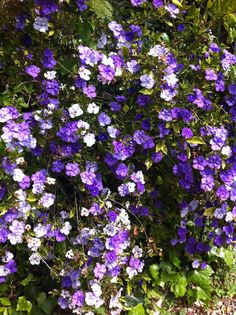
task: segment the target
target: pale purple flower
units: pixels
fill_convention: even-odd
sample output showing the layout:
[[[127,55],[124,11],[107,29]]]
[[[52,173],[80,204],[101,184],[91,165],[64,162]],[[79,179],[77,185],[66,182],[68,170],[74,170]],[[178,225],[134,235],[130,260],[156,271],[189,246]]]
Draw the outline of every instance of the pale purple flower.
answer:
[[[155,82],[155,80],[153,78],[152,74],[145,74],[141,76],[140,78],[141,84],[141,86],[145,88],[150,89],[154,86]]]

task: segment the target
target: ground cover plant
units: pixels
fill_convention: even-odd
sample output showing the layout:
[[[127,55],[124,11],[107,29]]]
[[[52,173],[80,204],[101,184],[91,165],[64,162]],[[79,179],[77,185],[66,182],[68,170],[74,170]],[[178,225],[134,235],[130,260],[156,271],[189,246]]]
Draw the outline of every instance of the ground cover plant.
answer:
[[[236,144],[235,137],[236,103],[235,8],[234,1],[123,0],[119,1],[97,0],[21,0],[23,1],[0,1],[1,42],[0,55],[0,241],[0,315],[31,314],[35,315],[66,314],[124,314],[135,315],[169,313],[165,304],[181,299],[190,305],[196,301],[207,304],[216,296],[235,296],[236,289],[231,276],[223,280],[223,273],[234,274],[235,269],[236,173]]]

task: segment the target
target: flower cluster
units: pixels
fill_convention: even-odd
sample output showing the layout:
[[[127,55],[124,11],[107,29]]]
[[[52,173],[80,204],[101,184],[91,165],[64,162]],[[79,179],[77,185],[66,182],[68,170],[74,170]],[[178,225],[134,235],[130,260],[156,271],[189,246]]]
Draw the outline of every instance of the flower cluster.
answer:
[[[209,35],[209,45],[200,42],[195,54],[185,46],[175,49],[176,42],[182,43],[182,36],[186,36],[183,15],[190,13],[171,3],[164,4],[163,0],[130,0],[130,22],[109,21],[105,20],[102,34],[94,33],[90,43],[84,35],[79,38],[68,33],[67,26],[69,22],[79,27],[87,20],[94,8],[90,1],[82,0],[73,1],[35,0],[27,14],[17,15],[13,27],[18,41],[15,47],[20,74],[12,82],[16,93],[10,103],[5,101],[0,110],[1,179],[0,186],[0,237],[2,260],[0,267],[0,282],[7,282],[17,271],[18,252],[24,251],[27,270],[44,265],[50,269],[58,285],[54,293],[58,299],[58,305],[63,309],[70,309],[73,313],[91,315],[102,307],[107,314],[116,315],[121,314],[124,308],[124,298],[127,294],[126,283],[143,283],[140,274],[144,271],[150,255],[157,259],[157,253],[152,254],[158,244],[166,252],[175,245],[180,248],[188,258],[189,269],[206,268],[208,255],[212,248],[235,244],[236,198],[236,149],[234,133],[236,117],[236,85],[232,75],[236,60],[235,56],[222,45],[214,42]],[[133,20],[132,10],[148,10],[157,12],[163,19],[171,19],[170,25],[177,26],[173,37],[168,27],[170,40],[156,37],[142,25],[139,15]],[[154,239],[154,249],[150,251],[150,239]],[[68,17],[68,10],[72,12],[73,22]],[[52,35],[57,39],[50,41]],[[158,228],[161,236],[157,238]],[[55,31],[57,24],[60,31]]]

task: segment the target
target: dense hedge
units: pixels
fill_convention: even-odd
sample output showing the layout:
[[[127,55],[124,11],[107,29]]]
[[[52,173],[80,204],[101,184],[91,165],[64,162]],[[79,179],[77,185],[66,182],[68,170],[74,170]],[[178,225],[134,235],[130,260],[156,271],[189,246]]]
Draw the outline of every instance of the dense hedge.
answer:
[[[1,1],[0,96],[0,148],[1,169],[0,196],[0,254],[2,258],[0,266],[0,314],[58,314],[58,307],[68,314],[157,314],[164,297],[172,293],[175,298],[187,297],[190,304],[198,299],[206,303],[210,301],[213,289],[211,283],[212,276],[222,264],[230,268],[233,264],[233,256],[236,237],[234,233],[236,217],[236,149],[235,132],[236,110],[236,58],[234,54],[235,26],[236,20],[233,1],[138,0],[124,1],[90,0]]]

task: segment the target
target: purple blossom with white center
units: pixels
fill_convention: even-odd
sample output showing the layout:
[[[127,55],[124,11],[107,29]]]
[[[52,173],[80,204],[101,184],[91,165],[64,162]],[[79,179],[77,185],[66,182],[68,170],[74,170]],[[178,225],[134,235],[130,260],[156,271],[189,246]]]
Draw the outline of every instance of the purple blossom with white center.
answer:
[[[34,65],[31,65],[27,67],[26,68],[25,72],[29,75],[34,78],[38,77],[38,76],[41,71],[42,70],[38,67]]]
[[[204,176],[203,178],[202,176],[201,183],[201,189],[207,192],[208,191],[212,191],[214,187],[214,178],[211,176]]]
[[[109,116],[104,112],[100,113],[98,117],[98,121],[100,125],[101,126],[105,126],[110,124],[111,122],[111,120]]]
[[[67,176],[72,177],[73,177],[77,176],[80,172],[79,166],[78,163],[74,162],[75,163],[67,163],[65,168],[65,172]]]
[[[151,89],[155,84],[155,80],[153,79],[153,75],[151,74],[145,74],[140,77],[141,85],[143,87],[147,89]]]

